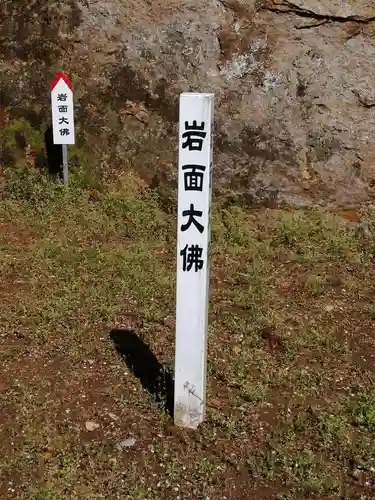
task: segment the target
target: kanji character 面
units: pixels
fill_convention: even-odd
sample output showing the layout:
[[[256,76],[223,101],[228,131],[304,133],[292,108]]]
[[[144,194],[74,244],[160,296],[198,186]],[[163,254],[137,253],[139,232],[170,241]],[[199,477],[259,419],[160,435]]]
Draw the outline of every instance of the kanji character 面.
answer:
[[[204,166],[196,165],[192,164],[188,164],[181,167],[184,172],[184,187],[185,191],[198,191],[202,192],[203,188],[204,173],[207,167]]]

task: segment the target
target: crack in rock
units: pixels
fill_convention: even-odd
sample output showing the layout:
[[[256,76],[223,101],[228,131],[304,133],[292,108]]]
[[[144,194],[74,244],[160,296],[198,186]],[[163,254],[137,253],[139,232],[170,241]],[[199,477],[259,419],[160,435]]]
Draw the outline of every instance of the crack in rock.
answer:
[[[330,0],[330,5],[329,7],[319,0],[266,0],[262,9],[275,12],[286,13],[292,13],[304,17],[312,18],[318,20],[324,20],[327,22],[355,22],[367,24],[375,20],[375,7],[363,5],[364,14],[354,12],[355,6],[346,1],[344,6],[342,0]],[[342,15],[339,11],[343,11]]]
[[[375,97],[368,92],[356,90],[353,90],[353,92],[356,96],[360,105],[366,108],[371,108],[375,107]]]

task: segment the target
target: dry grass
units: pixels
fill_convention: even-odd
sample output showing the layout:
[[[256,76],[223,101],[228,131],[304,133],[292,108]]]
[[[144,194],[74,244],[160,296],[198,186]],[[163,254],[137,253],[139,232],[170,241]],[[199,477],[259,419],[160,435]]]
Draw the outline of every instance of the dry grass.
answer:
[[[116,499],[276,499],[331,498],[374,499],[375,390],[374,385],[374,261],[370,251],[375,241],[373,214],[359,214],[367,229],[364,235],[356,225],[330,214],[272,211],[246,212],[236,206],[225,210],[214,204],[212,283],[208,367],[208,420],[195,432],[177,429],[157,401],[144,388],[116,352],[109,336],[112,329],[133,330],[168,370],[173,366],[174,344],[175,217],[164,213],[161,201],[131,177],[92,190],[83,174],[74,173],[69,190],[54,185],[26,169],[6,173],[0,184],[0,275],[0,393],[0,497],[5,500]],[[134,446],[121,449],[120,442],[129,437],[137,439]],[[85,430],[88,420],[99,425],[95,431]]]

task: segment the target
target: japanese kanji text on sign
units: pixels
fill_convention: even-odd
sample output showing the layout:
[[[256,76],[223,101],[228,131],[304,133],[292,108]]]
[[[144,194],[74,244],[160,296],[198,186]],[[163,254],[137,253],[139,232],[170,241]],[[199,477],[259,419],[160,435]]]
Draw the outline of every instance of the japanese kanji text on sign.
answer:
[[[69,145],[75,144],[74,110],[72,86],[67,76],[63,73],[59,73],[56,78],[51,87],[52,120],[54,144]]]
[[[208,312],[208,292],[210,241],[212,143],[212,127],[214,95],[186,93],[180,96],[178,216],[177,282],[175,386],[175,420],[177,424],[189,427],[197,427],[204,417],[205,403],[206,348]]]

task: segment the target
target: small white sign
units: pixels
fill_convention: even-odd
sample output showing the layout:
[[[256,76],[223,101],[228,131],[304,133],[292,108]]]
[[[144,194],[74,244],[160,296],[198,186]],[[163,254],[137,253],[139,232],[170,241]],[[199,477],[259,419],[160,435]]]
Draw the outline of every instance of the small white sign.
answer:
[[[56,77],[51,87],[52,118],[53,134],[53,138],[54,144],[67,145],[75,145],[74,111],[72,86],[70,81],[64,73],[59,73]]]
[[[184,93],[180,97],[179,126],[178,214],[177,269],[175,381],[174,421],[176,425],[195,429],[204,420],[206,400],[206,373],[209,285],[212,181],[212,135],[214,108],[214,94]]]

